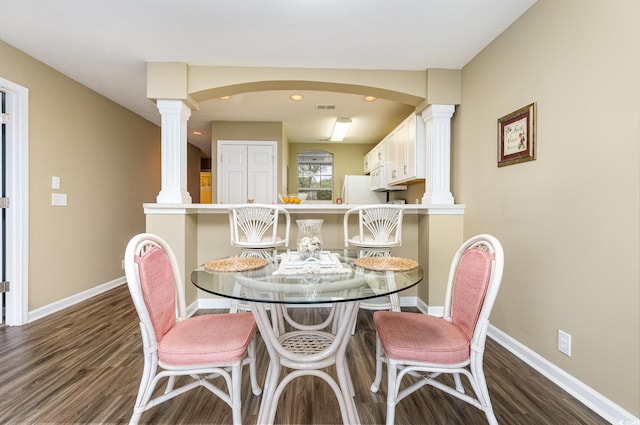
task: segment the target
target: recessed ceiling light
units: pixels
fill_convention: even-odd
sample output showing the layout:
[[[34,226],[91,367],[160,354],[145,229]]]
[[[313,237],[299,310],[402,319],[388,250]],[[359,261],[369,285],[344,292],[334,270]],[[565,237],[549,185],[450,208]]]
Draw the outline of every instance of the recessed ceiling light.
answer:
[[[365,96],[363,99],[363,100],[368,102],[372,102],[377,100],[377,97],[373,96]]]
[[[192,131],[192,134],[195,135],[201,135],[204,133],[201,131]]]
[[[303,100],[303,96],[298,94],[294,94],[296,95],[291,95],[290,98],[293,101],[299,101]]]
[[[222,96],[218,99],[223,100],[229,100],[230,98],[230,96],[228,95],[226,96]]]

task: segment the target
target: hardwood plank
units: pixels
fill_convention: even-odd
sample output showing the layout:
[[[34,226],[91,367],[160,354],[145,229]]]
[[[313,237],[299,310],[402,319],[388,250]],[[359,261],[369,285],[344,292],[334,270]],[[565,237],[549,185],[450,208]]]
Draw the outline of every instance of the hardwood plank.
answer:
[[[0,423],[27,423],[31,424],[60,423],[92,424],[103,423],[128,423],[137,392],[142,366],[141,344],[137,318],[126,287],[122,286],[70,308],[21,327],[1,327],[0,333]],[[485,371],[497,419],[503,425],[577,424],[601,425],[607,422],[489,338],[485,358]],[[356,334],[352,338],[347,354],[356,393],[355,399],[362,424],[384,424],[386,412],[386,371],[379,393],[373,394],[369,389],[375,370],[373,355],[375,348],[375,334],[370,311],[360,310]],[[278,407],[277,423],[298,424],[341,423],[339,407],[328,385],[319,378],[304,377],[294,380],[284,392]],[[396,423],[473,424],[486,424],[485,416],[479,410],[433,388],[427,387],[399,403],[396,410]],[[145,412],[141,421],[158,424],[231,423],[231,409],[205,389],[199,388]],[[247,368],[243,380],[243,421],[247,424],[256,423],[260,399],[251,394]],[[258,363],[259,381],[263,382],[268,360],[264,346],[258,339]],[[316,315],[314,309],[294,309],[295,317]]]

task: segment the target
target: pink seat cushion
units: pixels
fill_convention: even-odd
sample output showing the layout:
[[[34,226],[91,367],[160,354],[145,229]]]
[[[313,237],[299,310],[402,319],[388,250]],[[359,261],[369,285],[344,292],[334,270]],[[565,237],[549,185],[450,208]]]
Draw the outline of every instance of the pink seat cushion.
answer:
[[[441,318],[420,313],[395,312],[387,311],[377,311],[373,316],[376,329],[387,357],[392,359],[444,364],[454,364],[466,361],[470,354],[470,343],[464,332],[452,323]]]
[[[158,343],[158,358],[162,363],[175,366],[186,365],[206,365],[233,362],[242,359],[255,332],[256,326],[252,313],[219,314],[213,314],[193,317],[178,323],[170,330],[164,336]]]

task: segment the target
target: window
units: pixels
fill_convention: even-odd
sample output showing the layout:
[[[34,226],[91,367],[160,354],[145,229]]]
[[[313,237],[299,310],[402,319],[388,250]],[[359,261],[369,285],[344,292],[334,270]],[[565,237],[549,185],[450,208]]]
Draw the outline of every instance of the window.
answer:
[[[329,152],[321,150],[311,150],[297,154],[297,189],[299,193],[307,193],[307,200],[318,201],[333,201],[333,165],[334,155]]]

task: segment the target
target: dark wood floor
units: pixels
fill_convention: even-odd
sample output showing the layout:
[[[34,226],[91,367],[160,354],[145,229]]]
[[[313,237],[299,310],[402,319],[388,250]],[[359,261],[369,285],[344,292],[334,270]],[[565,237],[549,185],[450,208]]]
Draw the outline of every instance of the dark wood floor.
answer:
[[[142,366],[141,344],[137,319],[125,285],[90,300],[22,327],[0,328],[0,424],[128,423],[135,399]],[[549,424],[607,424],[604,420],[493,341],[489,339],[485,359],[485,370],[495,413],[500,424],[534,425]],[[378,394],[370,393],[369,388],[375,369],[373,356],[375,335],[370,311],[360,310],[358,328],[348,350],[351,372],[355,387],[357,407],[362,423],[373,424],[385,423],[386,377]],[[330,424],[342,422],[337,404],[327,385],[321,379],[306,377],[294,381],[285,391],[278,407],[276,422],[290,424]],[[424,389],[402,401],[397,407],[396,422],[408,424],[487,424],[484,415],[477,409],[432,388]],[[162,424],[196,424],[231,423],[231,410],[208,391],[199,388],[143,413],[142,422]],[[255,423],[261,398],[252,395],[248,381],[248,369],[244,371],[243,421],[247,424]],[[267,360],[262,341],[258,345],[259,365],[259,381],[263,383]]]

